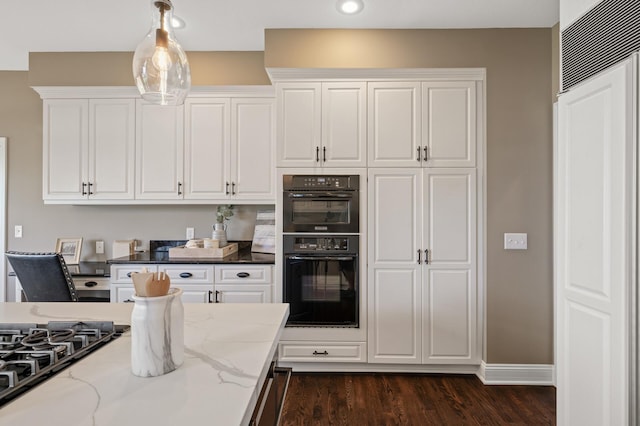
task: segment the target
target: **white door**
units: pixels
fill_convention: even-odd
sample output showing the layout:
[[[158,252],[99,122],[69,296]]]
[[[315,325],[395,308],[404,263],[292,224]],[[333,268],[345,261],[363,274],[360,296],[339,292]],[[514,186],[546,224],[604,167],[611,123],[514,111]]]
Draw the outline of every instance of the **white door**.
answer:
[[[271,287],[268,285],[215,285],[215,301],[218,303],[271,303]]]
[[[182,199],[184,190],[183,185],[183,147],[184,143],[183,126],[183,106],[162,106],[148,103],[142,100],[136,100],[136,126],[137,130],[136,157],[136,198],[161,200]]]
[[[89,113],[88,186],[87,190],[90,199],[134,199],[134,174],[135,166],[134,162],[135,148],[135,99],[90,99],[89,104]]]
[[[416,167],[421,165],[422,153],[420,139],[421,134],[420,89],[420,83],[414,82],[377,82],[368,84],[367,102],[368,106],[368,128],[367,132],[368,144],[368,167]]]
[[[629,355],[629,295],[632,272],[631,248],[634,241],[632,212],[636,209],[632,203],[634,163],[632,153],[632,100],[631,63],[627,61],[562,95],[559,100],[558,142],[557,233],[557,326],[557,412],[559,425],[628,425]]]
[[[315,167],[320,166],[321,122],[321,83],[279,83],[276,87],[277,109],[277,167]]]
[[[87,171],[88,128],[88,100],[67,99],[61,100],[56,99],[43,101],[43,200],[69,200],[86,199]]]
[[[368,358],[371,363],[421,363],[422,310],[421,265],[419,261],[422,251],[420,244],[422,228],[421,218],[422,194],[422,170],[416,168],[408,169],[368,169],[368,210],[369,214],[368,231],[369,238],[368,289]]]
[[[238,199],[261,200],[275,200],[275,115],[274,99],[264,98],[244,98],[231,100],[231,117],[231,197]]]
[[[423,254],[423,363],[431,364],[440,363],[454,363],[467,364],[479,361],[479,351],[477,346],[476,233],[477,210],[476,205],[476,169],[424,169],[423,195],[424,199]]]
[[[430,167],[476,167],[476,83],[472,81],[449,81],[445,82],[422,82],[422,134],[423,164]]]
[[[366,84],[362,82],[333,82],[322,84],[322,145],[320,155],[322,167],[366,167]]]
[[[230,148],[230,99],[187,99],[185,103],[185,156],[184,185],[185,199],[226,199],[226,185],[229,180]]]

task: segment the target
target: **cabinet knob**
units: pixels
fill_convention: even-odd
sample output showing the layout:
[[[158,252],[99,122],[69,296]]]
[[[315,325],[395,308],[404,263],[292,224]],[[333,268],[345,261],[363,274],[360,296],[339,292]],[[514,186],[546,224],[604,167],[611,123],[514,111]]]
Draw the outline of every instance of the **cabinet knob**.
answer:
[[[129,278],[131,278],[132,272],[129,272],[125,275]]]
[[[250,276],[250,273],[246,272],[240,272],[236,274],[238,276],[236,277],[242,278],[246,278]]]
[[[183,272],[179,274],[180,278],[189,278],[193,276],[193,274],[188,272]]]

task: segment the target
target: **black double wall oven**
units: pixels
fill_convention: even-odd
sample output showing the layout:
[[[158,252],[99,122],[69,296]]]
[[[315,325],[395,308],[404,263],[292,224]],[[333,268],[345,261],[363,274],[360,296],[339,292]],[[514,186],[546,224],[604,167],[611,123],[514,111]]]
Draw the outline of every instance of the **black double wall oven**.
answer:
[[[359,327],[359,299],[360,295],[359,264],[359,175],[283,175],[283,301],[290,304],[290,313],[287,327]]]

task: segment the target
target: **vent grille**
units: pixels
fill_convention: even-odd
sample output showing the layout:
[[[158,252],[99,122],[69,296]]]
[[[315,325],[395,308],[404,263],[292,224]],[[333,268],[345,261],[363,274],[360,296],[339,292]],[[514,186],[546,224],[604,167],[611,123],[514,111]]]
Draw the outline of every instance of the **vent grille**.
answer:
[[[562,87],[564,91],[618,62],[625,59],[632,53],[640,49],[640,0],[603,0],[578,20],[562,31]]]

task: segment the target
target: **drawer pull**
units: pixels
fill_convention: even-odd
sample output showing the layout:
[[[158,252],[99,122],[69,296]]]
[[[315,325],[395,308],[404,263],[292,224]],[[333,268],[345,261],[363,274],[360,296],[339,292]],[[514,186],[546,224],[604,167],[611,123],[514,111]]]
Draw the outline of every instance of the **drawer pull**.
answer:
[[[250,273],[246,272],[240,272],[236,274],[238,276],[236,277],[242,278],[246,278],[250,276]]]
[[[131,276],[132,272],[129,272],[125,275],[129,278],[131,278]]]
[[[128,299],[127,299],[122,302],[126,303],[134,303],[134,300]]]
[[[193,276],[193,274],[188,272],[183,272],[179,274],[180,278],[189,278]]]
[[[326,350],[322,352],[319,352],[314,350],[313,355],[319,356],[320,355],[325,356],[329,355],[327,351]]]
[[[98,283],[95,281],[88,281],[83,284],[87,287],[92,287],[97,286]]]

